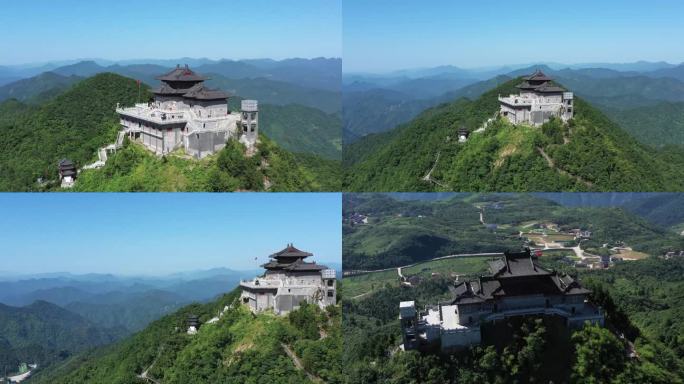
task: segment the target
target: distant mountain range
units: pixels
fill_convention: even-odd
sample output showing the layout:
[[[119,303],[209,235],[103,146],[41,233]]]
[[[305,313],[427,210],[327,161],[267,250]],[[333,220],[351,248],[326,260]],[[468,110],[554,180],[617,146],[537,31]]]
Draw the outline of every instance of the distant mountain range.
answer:
[[[261,271],[236,271],[224,268],[186,272],[157,277],[128,277],[97,274],[75,275],[66,273],[9,277],[5,275],[0,282],[0,303],[15,306],[24,306],[39,301],[50,302],[82,316],[98,326],[106,328],[117,328],[130,332],[137,331],[153,320],[185,304],[196,301],[206,301],[234,288],[240,280],[258,275]]]
[[[606,69],[621,72],[647,72],[666,71],[677,67],[681,67],[684,63],[674,64],[661,61],[656,62],[642,61],[627,63],[589,63],[569,64],[550,62],[538,62],[484,67],[464,68],[452,65],[443,65],[430,67],[396,70],[376,73],[348,72],[343,73],[343,80],[345,84],[360,80],[369,79],[388,81],[394,81],[409,78],[440,77],[453,76],[463,78],[469,78],[481,80],[531,67],[545,67],[553,70],[572,69]]]
[[[116,72],[130,70],[140,74],[148,73],[152,75],[157,74],[159,68],[169,68],[179,65],[187,64],[201,73],[218,73],[230,78],[263,78],[297,84],[302,86],[322,89],[337,92],[341,82],[341,58],[316,58],[310,59],[294,58],[281,60],[263,59],[230,60],[226,59],[212,60],[204,58],[152,59],[140,59],[115,61],[96,58],[21,65],[0,66],[0,86],[24,78],[32,77],[41,73],[51,71],[64,75],[90,76],[105,71]]]

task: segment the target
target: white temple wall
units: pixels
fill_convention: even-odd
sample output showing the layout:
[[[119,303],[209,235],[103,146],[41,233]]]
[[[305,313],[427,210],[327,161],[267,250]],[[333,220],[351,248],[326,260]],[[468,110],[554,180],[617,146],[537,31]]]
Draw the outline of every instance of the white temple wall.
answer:
[[[274,305],[274,295],[271,293],[265,293],[260,292],[256,293],[256,305],[257,311],[263,311],[273,307]]]
[[[228,107],[227,103],[219,101],[194,101],[192,107],[193,110],[198,117],[205,118],[217,117],[226,116],[228,113]]]
[[[291,311],[300,307],[301,303],[309,301],[310,297],[306,295],[280,295],[276,297],[274,309],[276,313],[283,314],[287,313]]]
[[[478,326],[462,330],[443,330],[441,336],[441,346],[442,350],[448,349],[465,347],[480,344],[481,342],[481,334],[480,327]]]
[[[203,158],[217,152],[225,147],[226,142],[230,137],[229,132],[222,131],[218,132],[198,132],[185,136],[185,141],[184,143],[187,153],[197,158]]]
[[[303,275],[299,276],[293,276],[288,279],[288,280],[292,281],[296,284],[307,285],[322,285],[322,279],[320,275]]]
[[[561,104],[562,102],[562,95],[558,94],[560,95],[553,95],[543,96],[539,98],[541,99],[540,101],[544,103],[552,103]]]
[[[332,289],[326,289],[324,294],[323,303],[324,301],[324,306],[332,305],[336,304],[337,300],[336,299],[336,290]]]

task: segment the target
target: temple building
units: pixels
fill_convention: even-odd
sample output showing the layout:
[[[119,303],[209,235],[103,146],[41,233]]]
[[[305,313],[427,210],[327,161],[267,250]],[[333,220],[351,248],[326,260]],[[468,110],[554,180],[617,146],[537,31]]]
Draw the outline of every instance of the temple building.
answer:
[[[67,159],[61,159],[58,163],[58,171],[61,188],[70,188],[74,185],[78,172],[74,164],[71,160]]]
[[[153,91],[154,101],[136,104],[132,107],[121,107],[117,104],[116,110],[119,115],[122,129],[129,138],[139,142],[158,155],[164,155],[178,148],[184,148],[186,153],[200,159],[223,148],[228,140],[237,139],[248,148],[253,148],[258,137],[257,100],[243,100],[241,112],[231,112],[228,108],[228,95],[220,90],[207,88],[203,83],[207,78],[197,74],[186,66],[178,66],[169,72],[156,78],[161,81],[161,86]]]
[[[306,302],[317,305],[322,308],[336,303],[336,275],[335,270],[315,263],[304,261],[313,254],[296,249],[292,244],[288,244],[283,250],[270,255],[271,261],[261,266],[266,270],[263,276],[250,280],[241,282],[241,302],[256,313],[271,309],[277,314],[285,314],[299,307],[302,302]]]
[[[461,142],[466,142],[470,133],[468,129],[464,127],[461,127],[458,132],[458,142],[463,143]]]
[[[452,289],[454,297],[449,301],[427,309],[423,312],[417,312],[414,301],[400,302],[400,320],[403,337],[403,346],[404,350],[415,349],[434,348],[438,347],[442,350],[453,350],[481,343],[481,324],[518,316],[561,316],[569,328],[580,328],[587,322],[604,325],[604,316],[601,309],[589,302],[587,298],[590,292],[571,277],[539,266],[536,262],[536,257],[527,250],[516,253],[506,252],[503,257],[490,262],[490,275],[481,277],[477,280],[457,282]]]
[[[534,74],[524,77],[524,81],[516,86],[521,93],[498,98],[500,103],[500,115],[506,118],[513,124],[526,124],[539,126],[548,121],[553,117],[559,118],[565,122],[572,119],[574,112],[573,93],[553,83],[552,79],[538,69]]]

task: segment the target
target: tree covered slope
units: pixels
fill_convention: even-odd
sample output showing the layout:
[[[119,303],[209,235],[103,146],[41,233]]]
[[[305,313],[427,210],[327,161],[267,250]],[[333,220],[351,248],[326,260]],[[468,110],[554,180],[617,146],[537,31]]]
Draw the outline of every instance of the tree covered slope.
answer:
[[[626,109],[604,108],[605,112],[612,120],[616,122],[639,141],[657,148],[667,147],[669,145],[676,145],[680,146],[684,145],[684,102],[660,102],[650,106],[641,106],[630,109]]]
[[[342,122],[338,114],[329,114],[317,109],[298,104],[277,105],[260,103],[259,108],[260,117],[259,130],[286,150],[298,153],[310,153],[327,159],[340,160],[342,156],[341,133]],[[235,110],[239,109],[239,101],[231,99],[229,106]]]
[[[73,190],[94,192],[135,191],[155,192],[204,191],[222,192],[227,191],[332,191],[339,190],[339,162],[323,159],[314,155],[294,154],[280,148],[270,140],[262,135],[255,155],[247,156],[244,146],[234,140],[229,141],[224,149],[216,154],[200,160],[185,157],[182,152],[172,153],[161,158],[152,154],[139,144],[127,142],[124,147],[108,159],[107,163],[103,168],[83,171],[80,175]]]
[[[80,82],[67,91],[52,99],[35,110],[22,114],[8,122],[4,122],[0,129],[4,132],[0,137],[0,190],[20,191],[33,189],[37,177],[56,177],[58,160],[65,157],[73,160],[77,164],[85,164],[93,158],[97,148],[115,139],[119,126],[114,107],[118,103],[131,105],[138,100],[138,88],[134,80],[111,74],[101,74]],[[143,89],[141,99],[147,100],[147,90]]]
[[[214,302],[202,305],[196,304],[188,306],[151,324],[144,330],[114,345],[74,358],[57,368],[41,372],[32,380],[37,383],[138,383],[144,371],[149,378],[165,383],[311,383],[312,377],[338,384],[342,379],[340,360],[342,349],[340,309],[332,306],[323,311],[314,306],[305,306],[284,318],[267,313],[254,315],[245,307],[233,303],[239,294],[237,290]],[[202,324],[197,335],[188,335],[186,321],[189,314],[198,315]],[[207,324],[208,320],[224,310],[225,306],[230,306],[214,324]],[[288,355],[287,348],[297,357],[304,369],[297,369],[294,358]]]
[[[377,136],[362,139],[346,148],[344,153],[354,153],[352,161],[345,159],[344,189],[350,191],[414,191],[449,190],[474,191],[605,191],[680,190],[684,179],[679,156],[657,152],[640,144],[604,115],[583,100],[576,98],[576,117],[568,124],[552,121],[539,128],[512,125],[502,119],[493,120],[484,132],[472,133],[466,143],[459,143],[456,136],[460,127],[466,127],[472,132],[480,127],[499,110],[498,95],[516,92],[515,85],[521,80],[515,79],[487,92],[475,101],[462,99],[427,110],[411,122],[383,135],[384,143],[380,143]]]
[[[77,76],[64,76],[51,72],[45,72],[36,76],[29,78],[20,80],[0,87],[0,102],[11,98],[23,102],[33,104],[42,102],[68,89],[75,83],[83,79]]]
[[[125,329],[108,329],[97,327],[81,316],[50,303],[43,301],[37,301],[32,304],[24,307],[14,307],[0,304],[0,371],[14,372],[20,363],[37,363],[42,366],[62,360],[75,353],[100,345],[108,344],[123,336]]]

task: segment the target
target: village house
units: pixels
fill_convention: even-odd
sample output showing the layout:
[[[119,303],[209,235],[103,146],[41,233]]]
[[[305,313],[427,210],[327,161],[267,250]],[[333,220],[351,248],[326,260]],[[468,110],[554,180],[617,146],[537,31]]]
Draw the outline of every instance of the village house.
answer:
[[[450,301],[426,308],[424,312],[418,312],[413,301],[400,302],[400,318],[404,350],[432,348],[439,347],[442,351],[457,349],[481,343],[481,324],[494,322],[517,316],[561,316],[569,328],[580,328],[587,322],[603,325],[605,317],[600,309],[588,301],[589,290],[584,288],[570,276],[546,269],[538,265],[535,256],[527,249],[521,253],[505,252],[503,257],[490,262],[490,275],[482,276],[477,280],[457,282],[452,291],[455,295]]]
[[[336,274],[334,270],[314,262],[308,262],[304,260],[314,254],[296,249],[292,244],[288,244],[283,250],[270,255],[271,261],[261,266],[266,270],[264,275],[248,281],[242,281],[240,285],[241,291],[241,302],[249,307],[255,313],[267,310],[272,310],[277,314],[285,314],[299,307],[302,302],[306,302],[317,305],[322,308],[336,303]]]
[[[521,92],[507,96],[499,96],[500,108],[500,115],[513,124],[527,124],[535,126],[539,126],[548,121],[553,117],[558,118],[565,122],[572,119],[574,112],[573,93],[553,83],[552,79],[539,70],[531,75],[524,77],[524,81],[516,86]]]
[[[258,105],[256,100],[242,100],[240,112],[231,112],[228,108],[228,95],[222,91],[206,87],[203,82],[209,79],[192,71],[188,66],[182,67],[178,65],[173,70],[156,78],[162,82],[160,87],[153,90],[154,101],[136,104],[132,107],[122,107],[117,104],[116,111],[120,115],[121,132],[132,140],[139,142],[151,151],[159,155],[163,155],[182,147],[188,155],[198,158],[202,158],[218,151],[225,147],[227,141],[233,139],[238,140],[249,149],[255,146],[258,136]]]

